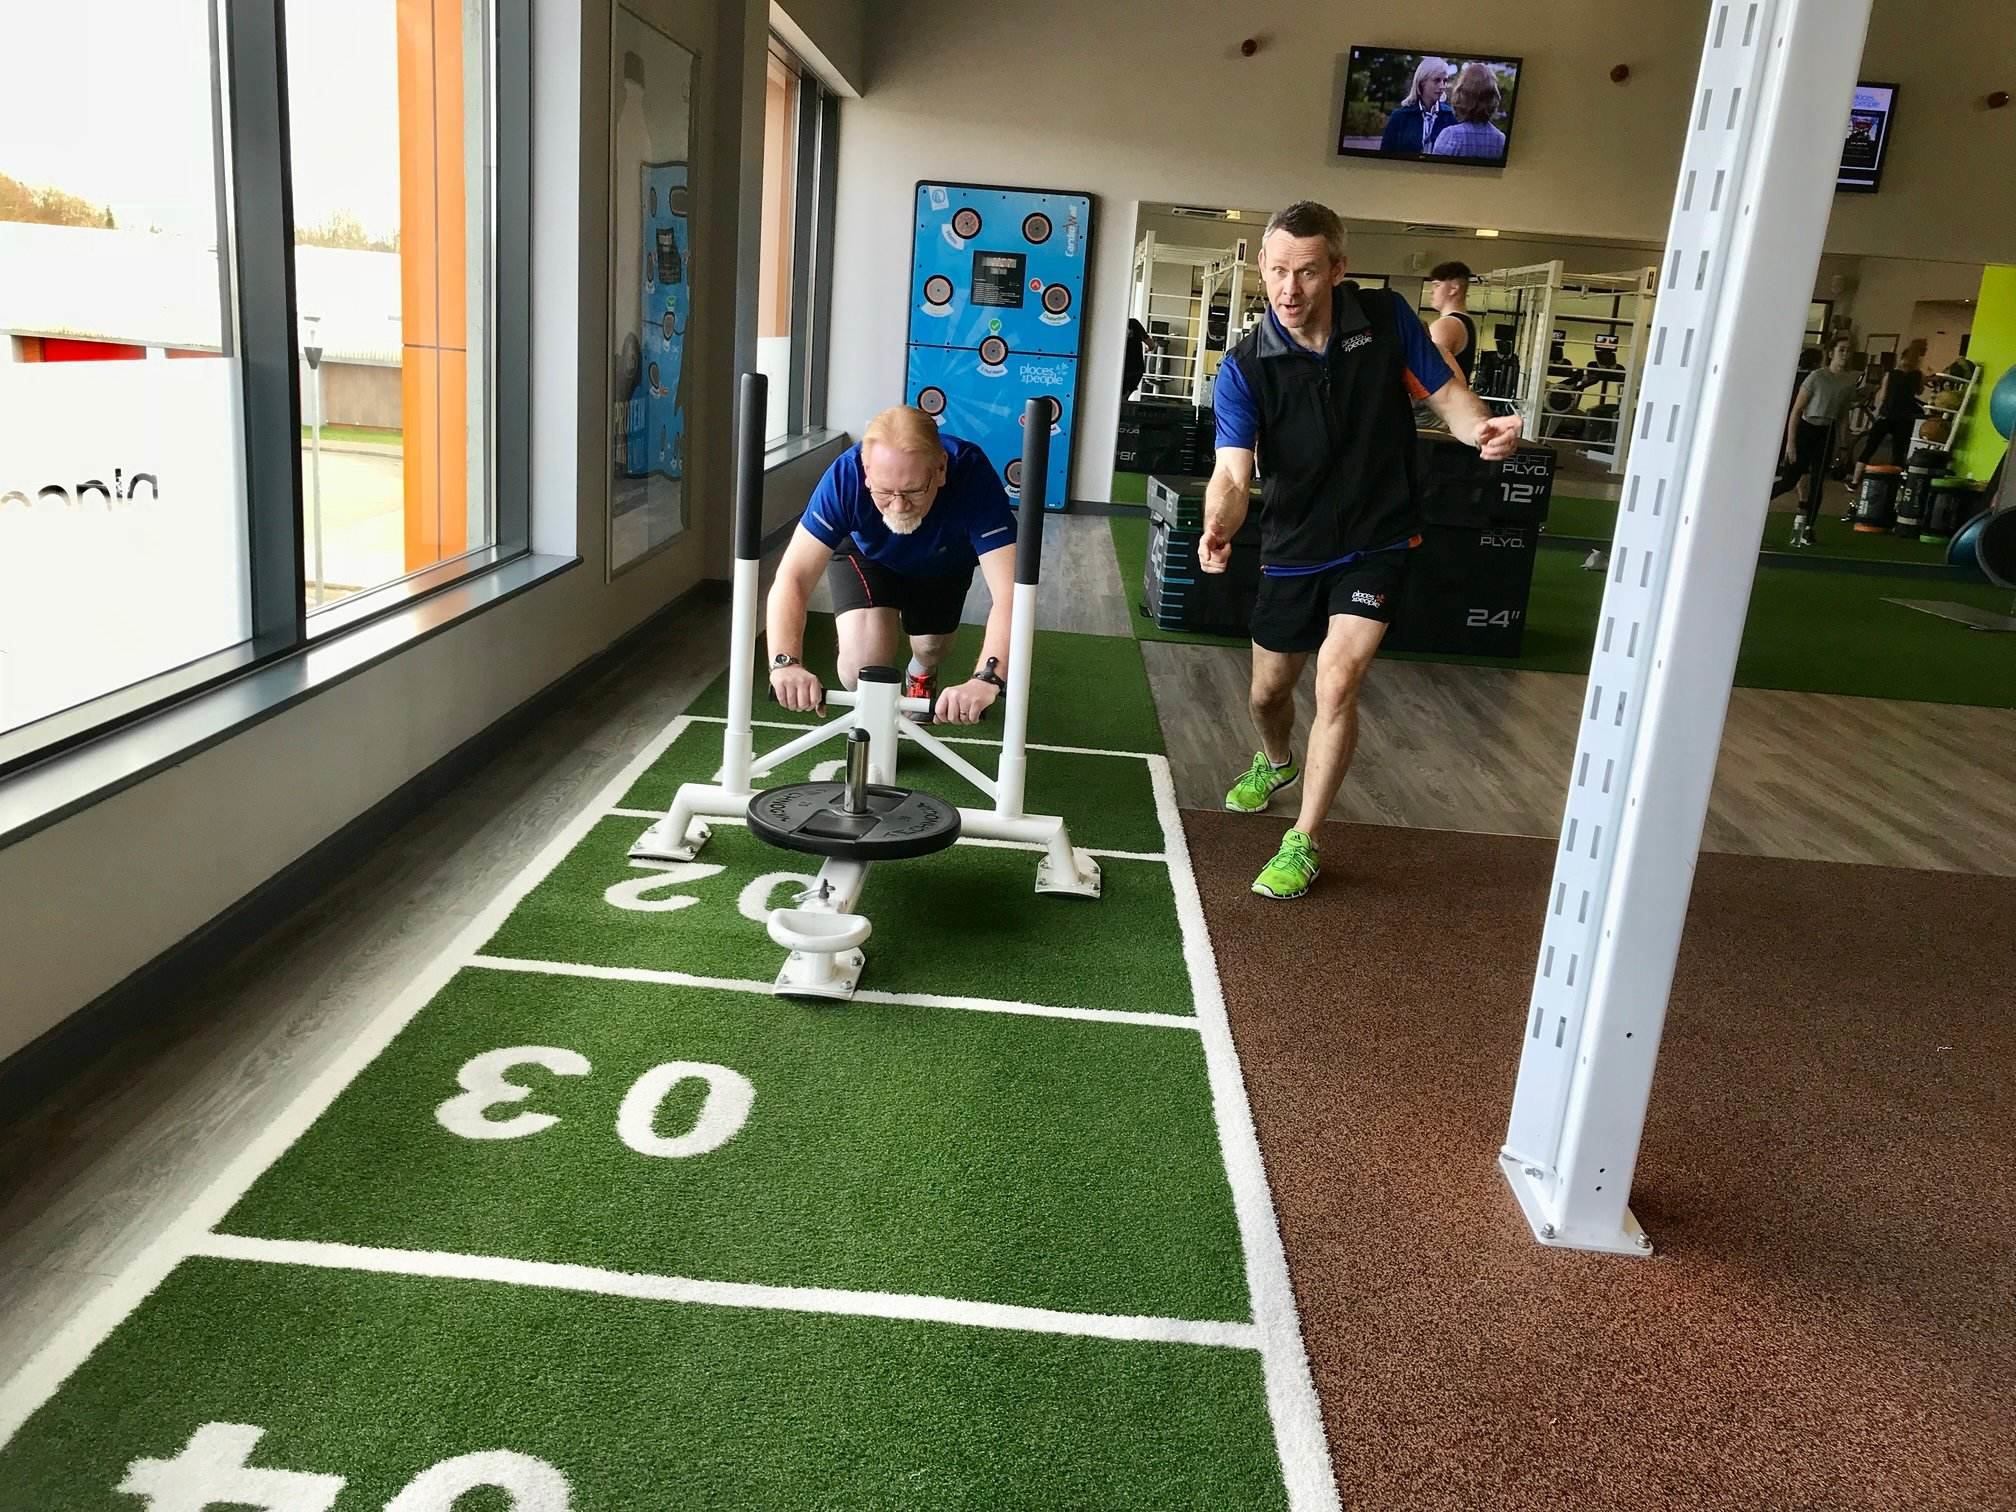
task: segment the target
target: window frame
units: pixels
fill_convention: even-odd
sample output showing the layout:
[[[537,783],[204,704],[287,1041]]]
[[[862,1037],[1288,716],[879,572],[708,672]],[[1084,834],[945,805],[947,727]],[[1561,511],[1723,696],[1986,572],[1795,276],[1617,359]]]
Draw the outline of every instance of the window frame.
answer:
[[[793,182],[790,341],[786,419],[784,434],[768,439],[769,450],[788,446],[826,428],[828,343],[836,204],[835,183],[838,155],[839,99],[774,31],[768,37],[768,52],[793,73],[797,81],[796,102],[791,122]]]
[[[0,733],[0,781],[135,725],[530,556],[530,189],[531,109],[530,0],[488,0],[484,44],[489,87],[482,117],[484,179],[478,187],[486,198],[489,339],[481,359],[491,409],[484,473],[491,484],[495,542],[355,595],[310,617],[305,568],[306,513],[301,464],[291,142],[287,97],[285,0],[213,0],[209,5],[212,128],[216,167],[222,355],[240,360],[251,635],[248,639]]]

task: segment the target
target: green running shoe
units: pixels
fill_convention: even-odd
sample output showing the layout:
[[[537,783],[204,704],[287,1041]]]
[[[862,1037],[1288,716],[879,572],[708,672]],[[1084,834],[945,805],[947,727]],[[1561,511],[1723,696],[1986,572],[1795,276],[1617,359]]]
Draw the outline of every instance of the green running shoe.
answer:
[[[1267,808],[1273,793],[1299,779],[1301,774],[1299,766],[1292,760],[1284,767],[1275,769],[1263,751],[1256,753],[1252,764],[1228,792],[1224,806],[1229,811],[1240,813],[1259,813]]]
[[[1317,848],[1309,836],[1298,830],[1290,829],[1285,833],[1280,849],[1252,885],[1252,891],[1262,896],[1283,900],[1299,897],[1307,892],[1319,873]]]

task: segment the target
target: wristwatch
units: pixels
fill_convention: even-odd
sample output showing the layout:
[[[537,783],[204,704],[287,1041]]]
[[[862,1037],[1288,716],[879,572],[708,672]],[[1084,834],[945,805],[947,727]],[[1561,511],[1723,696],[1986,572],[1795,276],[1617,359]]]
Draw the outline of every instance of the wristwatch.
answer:
[[[972,679],[989,683],[1005,694],[1006,682],[997,675],[998,658],[988,657],[981,668],[977,669]]]
[[[801,665],[800,658],[786,653],[779,653],[773,656],[771,664],[772,670],[777,670],[793,666]]]

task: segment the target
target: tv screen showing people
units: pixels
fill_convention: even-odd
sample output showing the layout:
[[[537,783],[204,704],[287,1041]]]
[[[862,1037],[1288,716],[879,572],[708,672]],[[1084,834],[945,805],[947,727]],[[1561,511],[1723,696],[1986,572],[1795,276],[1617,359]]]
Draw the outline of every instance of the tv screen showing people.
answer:
[[[1338,144],[1339,155],[1383,157],[1432,163],[1495,167],[1505,164],[1510,146],[1522,60],[1376,47],[1351,48]]]
[[[1875,192],[1879,186],[1893,122],[1897,89],[1896,84],[1865,82],[1856,85],[1848,118],[1843,152],[1837,178],[1837,189],[1859,192]]]

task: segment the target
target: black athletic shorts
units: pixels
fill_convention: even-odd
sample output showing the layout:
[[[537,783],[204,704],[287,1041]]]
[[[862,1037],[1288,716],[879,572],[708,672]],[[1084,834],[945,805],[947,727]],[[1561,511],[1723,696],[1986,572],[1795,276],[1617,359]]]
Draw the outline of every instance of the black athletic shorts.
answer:
[[[1412,551],[1398,549],[1370,553],[1357,561],[1328,572],[1290,577],[1262,575],[1251,622],[1251,638],[1257,646],[1279,653],[1303,653],[1317,650],[1326,639],[1332,615],[1351,615],[1390,624]]]
[[[836,551],[828,567],[827,578],[836,615],[869,607],[900,610],[903,632],[915,636],[949,634],[957,630],[977,563],[960,573],[938,576],[910,576],[897,573],[858,554],[849,540]]]

